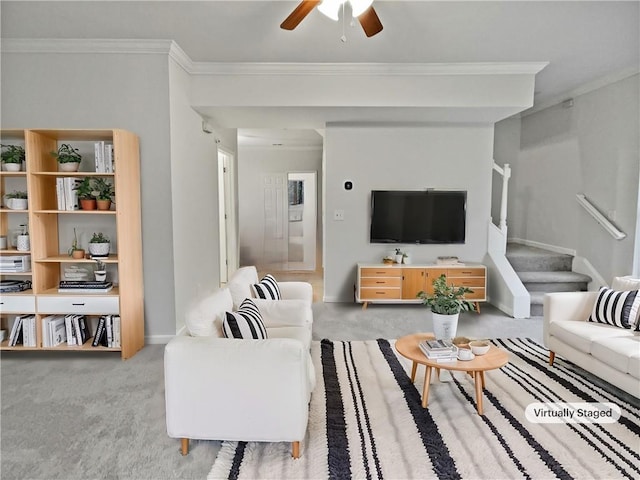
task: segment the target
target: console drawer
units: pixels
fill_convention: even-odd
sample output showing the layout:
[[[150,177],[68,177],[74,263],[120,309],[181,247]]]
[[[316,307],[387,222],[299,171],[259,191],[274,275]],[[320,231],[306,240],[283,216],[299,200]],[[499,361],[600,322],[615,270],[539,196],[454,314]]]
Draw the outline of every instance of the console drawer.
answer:
[[[361,287],[401,287],[401,277],[366,277],[361,279],[360,283]]]
[[[448,269],[447,273],[447,277],[485,277],[485,269],[481,267],[471,267],[467,268],[452,268]]]
[[[377,267],[379,268],[371,267],[361,268],[360,274],[361,278],[364,277],[401,277],[402,273],[402,268],[384,267]]]
[[[470,300],[483,300],[483,302],[486,298],[485,288],[473,288],[473,293],[469,293],[465,294],[465,299]]]
[[[485,287],[485,277],[469,277],[465,278],[465,277],[458,278],[452,277],[448,277],[447,279],[452,285],[457,286],[462,286],[471,288],[476,287]]]
[[[0,312],[5,313],[35,313],[35,296],[23,294],[9,295],[5,294],[0,297]]]
[[[66,295],[62,296],[38,296],[38,311],[42,313],[65,313],[88,314],[119,314],[119,297],[115,296],[90,296]]]
[[[401,299],[401,292],[400,288],[360,288],[360,298],[364,300],[383,299]]]

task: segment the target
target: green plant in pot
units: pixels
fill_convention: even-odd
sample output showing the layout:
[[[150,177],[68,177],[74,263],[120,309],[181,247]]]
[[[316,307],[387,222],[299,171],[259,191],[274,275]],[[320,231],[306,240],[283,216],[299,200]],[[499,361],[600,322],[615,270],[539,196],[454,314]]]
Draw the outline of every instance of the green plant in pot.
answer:
[[[68,252],[69,256],[70,256],[76,259],[80,259],[84,258],[85,254],[85,252],[83,248],[82,250],[79,246],[76,229],[74,227],[74,236],[71,247],[69,248]]]
[[[26,155],[25,150],[22,146],[16,145],[0,145],[2,150],[0,154],[0,160],[2,164],[2,169],[6,171],[19,171],[22,169],[22,165],[26,160]]]
[[[94,196],[94,177],[84,177],[80,182],[75,185],[74,189],[77,193],[80,204],[83,210],[96,210],[96,200]]]
[[[110,250],[110,240],[106,235],[101,232],[96,233],[94,232],[91,239],[90,239],[88,248],[92,258],[107,258],[109,254]]]
[[[421,299],[423,304],[431,309],[433,316],[434,333],[437,339],[445,338],[452,339],[456,334],[458,320],[460,312],[465,311],[472,311],[476,309],[473,303],[465,299],[466,293],[473,293],[473,290],[463,286],[455,286],[447,284],[446,274],[442,274],[437,278],[433,280],[433,293],[428,293],[424,291],[418,292],[417,297]]]
[[[60,171],[66,171],[70,172],[77,171],[82,160],[82,157],[77,148],[75,148],[68,144],[61,144],[57,150],[49,153],[58,160]]]
[[[26,191],[15,191],[11,193],[7,193],[4,197],[4,203],[7,208],[14,210],[26,210],[28,207],[28,195]]]
[[[93,186],[94,190],[93,189],[92,195],[96,198],[98,210],[109,210],[112,202],[112,198],[115,193],[113,185],[108,181],[104,178],[98,177],[94,180]]]

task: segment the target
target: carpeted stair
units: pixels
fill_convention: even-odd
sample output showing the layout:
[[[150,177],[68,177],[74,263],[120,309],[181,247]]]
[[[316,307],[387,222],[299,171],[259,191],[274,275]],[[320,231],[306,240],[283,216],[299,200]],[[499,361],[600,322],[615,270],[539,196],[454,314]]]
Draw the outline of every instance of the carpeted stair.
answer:
[[[543,295],[548,292],[571,291],[585,291],[591,279],[589,276],[572,271],[573,256],[515,243],[507,243],[506,256],[531,296],[531,316],[543,316]]]

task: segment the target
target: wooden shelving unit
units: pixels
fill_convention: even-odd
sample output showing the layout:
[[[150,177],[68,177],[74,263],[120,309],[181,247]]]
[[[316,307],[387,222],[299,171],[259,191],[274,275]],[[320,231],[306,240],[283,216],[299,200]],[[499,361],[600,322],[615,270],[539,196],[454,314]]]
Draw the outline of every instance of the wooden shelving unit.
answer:
[[[31,254],[31,272],[0,274],[1,279],[30,278],[33,289],[18,293],[3,294],[0,301],[0,320],[2,328],[10,332],[11,322],[17,314],[36,314],[36,347],[9,347],[6,340],[0,344],[0,350],[22,351],[45,351],[120,352],[123,359],[130,358],[144,346],[144,323],[141,222],[139,140],[134,133],[117,129],[95,130],[39,130],[0,130],[2,144],[10,143],[24,145],[26,152],[26,172],[0,172],[0,194],[3,195],[18,185],[28,192],[29,202],[27,210],[0,209],[0,235],[8,235],[21,222],[28,222],[31,247],[30,252],[20,252],[11,247],[0,251],[0,255]],[[112,239],[112,245],[117,245],[117,252],[112,252],[104,261],[117,278],[117,285],[108,293],[84,294],[57,293],[58,284],[61,279],[64,266],[72,263],[92,265],[96,261],[89,259],[73,259],[66,254],[69,245],[61,243],[60,239],[70,220],[90,221],[91,225],[115,225],[116,237]],[[41,319],[49,314],[78,313],[94,316],[106,314],[119,314],[121,321],[121,348],[91,347],[91,338],[81,346],[43,347]],[[57,207],[56,179],[60,177],[82,178],[86,176],[103,177],[113,180],[116,198],[115,207],[108,211],[90,210],[61,211]],[[58,172],[58,164],[49,152],[57,150],[59,144],[81,142],[91,144],[98,141],[113,143],[115,173],[96,173],[93,169],[93,157],[80,172]],[[73,302],[66,302],[67,299],[79,299]]]

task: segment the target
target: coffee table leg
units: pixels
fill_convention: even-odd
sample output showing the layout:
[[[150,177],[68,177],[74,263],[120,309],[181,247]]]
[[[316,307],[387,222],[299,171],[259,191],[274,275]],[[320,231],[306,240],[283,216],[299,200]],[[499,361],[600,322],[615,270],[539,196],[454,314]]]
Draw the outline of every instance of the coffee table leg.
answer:
[[[482,399],[483,391],[482,393],[483,387],[482,388],[483,381],[482,376],[480,371],[476,371],[474,374],[474,378],[476,394],[477,408],[479,415],[483,415],[483,410]]]
[[[426,367],[425,378],[423,390],[422,401],[422,408],[426,408],[428,404],[428,400],[429,388],[431,377],[431,368],[433,367],[427,366]]]
[[[480,371],[481,379],[481,383],[483,391],[485,388],[485,382],[484,371]]]
[[[412,365],[411,378],[411,382],[414,383],[417,369],[418,363],[414,361],[413,361]]]

